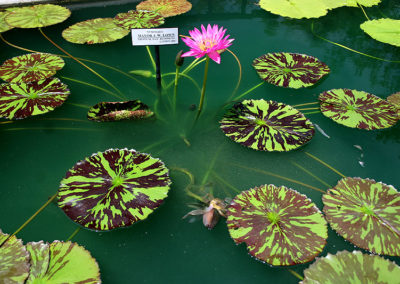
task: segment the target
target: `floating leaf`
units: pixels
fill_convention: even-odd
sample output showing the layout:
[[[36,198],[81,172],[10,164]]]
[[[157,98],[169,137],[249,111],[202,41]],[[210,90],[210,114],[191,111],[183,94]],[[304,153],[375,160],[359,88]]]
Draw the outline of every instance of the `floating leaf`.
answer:
[[[84,43],[91,44],[110,42],[120,39],[124,37],[129,34],[129,30],[120,27],[116,24],[112,18],[98,18],[77,23],[69,27],[62,32],[62,36],[68,41],[73,43],[84,44]]]
[[[14,57],[5,61],[0,67],[0,78],[8,82],[30,82],[42,80],[50,77],[54,75],[56,71],[62,69],[65,64],[63,59],[58,56],[50,54],[44,53],[32,53]]]
[[[35,28],[48,26],[60,23],[66,20],[71,14],[70,10],[64,7],[58,5],[48,4],[33,5],[35,6],[25,7],[19,8],[14,10],[5,17],[7,24],[14,27],[23,28]]]
[[[400,118],[400,92],[397,93],[393,94],[388,97],[387,100],[387,101],[393,105],[398,109],[398,114]]]
[[[48,244],[41,241],[38,242],[31,242],[26,245],[26,249],[27,249],[30,255],[30,264],[31,264],[29,273],[29,277],[26,283],[32,283],[35,279],[43,277],[48,269],[48,266],[50,258],[50,249]]]
[[[322,214],[310,199],[294,190],[283,186],[279,187],[272,185],[263,185],[240,193],[234,199],[228,209],[227,225],[231,236],[237,244],[245,242],[250,254],[260,260],[273,265],[291,265],[308,262],[316,257],[323,249],[326,243],[327,235],[327,224]]]
[[[158,13],[162,16],[165,17],[169,17],[174,16],[188,12],[192,8],[192,4],[189,2],[185,0],[148,0],[140,3],[136,6],[136,10],[141,10],[154,11]]]
[[[159,14],[152,11],[138,11],[132,10],[125,13],[121,13],[116,15],[115,20],[116,24],[126,29],[130,29],[151,28],[156,27],[164,24],[164,18]]]
[[[259,4],[261,8],[270,12],[281,16],[299,19],[302,18],[318,18],[327,14],[327,7],[322,1],[308,0],[260,0]]]
[[[360,27],[363,31],[376,40],[382,42],[396,46],[400,46],[400,20],[391,19],[383,18],[385,19],[371,20],[367,21],[361,24]]]
[[[319,95],[321,113],[338,123],[350,127],[369,130],[387,128],[393,126],[399,118],[396,108],[385,100],[371,94],[361,91],[346,89],[332,89],[334,90],[326,91]]]
[[[253,149],[267,151],[287,151],[295,149],[303,145],[311,140],[314,134],[314,129],[313,125],[302,113],[288,105],[272,101],[266,101],[262,100],[246,100],[235,104],[220,122],[222,131],[231,139],[236,142]]]
[[[5,22],[5,17],[10,13],[7,11],[0,11],[0,33],[2,33],[6,31],[11,30],[13,27],[9,25]]]
[[[311,56],[301,54],[280,52],[278,53],[268,53],[257,58],[253,61],[253,65],[261,79],[277,86],[293,88],[297,89],[299,88],[312,86],[319,80],[330,72],[329,68],[326,64]]]
[[[329,254],[325,257],[318,258],[312,265],[304,271],[304,280],[299,283],[302,284],[311,284],[322,283],[326,284],[345,283],[368,283],[372,284],[379,283],[394,283],[393,281],[400,278],[400,267],[395,263],[376,255],[370,255],[364,254],[359,251],[347,252],[349,251],[341,251],[335,255]]]
[[[375,253],[396,256],[400,256],[400,193],[393,187],[370,179],[352,178],[347,177],[340,180],[336,186],[323,195],[324,211],[326,217],[332,228],[347,240],[360,247]]]
[[[35,115],[46,113],[53,110],[64,103],[70,93],[66,85],[56,78],[49,78],[47,79],[30,83],[6,83],[0,85],[0,117],[4,117],[10,119],[20,119]]]
[[[89,120],[100,121],[108,121],[131,120],[144,119],[153,116],[154,114],[149,108],[146,104],[144,104],[139,100],[132,100],[125,102],[101,102],[90,108],[87,116]]]
[[[100,230],[109,230],[119,227],[129,226],[138,221],[144,219],[158,207],[162,204],[167,195],[171,181],[168,175],[168,170],[161,160],[153,158],[149,155],[132,150],[122,149],[111,149],[93,155],[78,163],[66,173],[66,177],[62,180],[58,195],[58,206],[74,221],[89,229]]]
[[[380,0],[322,0],[322,2],[326,5],[328,9],[331,9],[345,6],[354,7],[358,7],[358,4],[366,7],[370,7],[378,4],[382,1]]]

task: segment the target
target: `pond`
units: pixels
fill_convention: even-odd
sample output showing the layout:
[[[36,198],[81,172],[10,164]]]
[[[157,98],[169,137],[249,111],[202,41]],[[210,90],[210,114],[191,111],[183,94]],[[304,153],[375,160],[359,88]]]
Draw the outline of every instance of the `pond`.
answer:
[[[344,7],[331,10],[327,15],[317,19],[288,19],[263,10],[254,1],[236,0],[192,0],[192,9],[184,14],[166,18],[162,27],[178,27],[180,35],[189,35],[189,31],[207,24],[222,26],[234,41],[227,51],[221,53],[221,64],[210,61],[204,106],[198,120],[196,115],[204,73],[204,61],[179,79],[175,111],[171,104],[174,92],[175,58],[180,49],[186,52],[190,49],[180,39],[178,45],[164,45],[159,48],[164,87],[162,95],[158,94],[155,73],[145,46],[132,46],[130,35],[116,41],[102,44],[82,45],[69,42],[62,37],[62,31],[74,24],[88,19],[111,17],[136,8],[136,1],[78,4],[65,4],[72,12],[67,21],[41,29],[47,36],[73,56],[102,63],[83,61],[113,85],[120,93],[72,59],[64,58],[66,65],[54,75],[69,87],[71,93],[65,103],[51,112],[18,120],[1,119],[0,126],[1,135],[0,192],[0,227],[3,232],[11,234],[51,197],[56,193],[67,171],[84,158],[109,149],[132,149],[162,160],[169,170],[172,183],[167,197],[161,206],[145,220],[128,227],[107,231],[80,230],[71,240],[85,247],[98,262],[103,283],[154,283],[160,280],[165,283],[244,283],[272,282],[281,283],[299,283],[293,273],[303,274],[309,263],[292,266],[271,266],[250,256],[244,243],[236,246],[230,235],[224,217],[211,231],[204,227],[199,216],[182,217],[194,208],[187,206],[196,202],[188,190],[198,196],[209,194],[222,199],[233,198],[240,192],[266,184],[283,185],[307,196],[322,210],[322,192],[336,185],[342,176],[316,159],[321,160],[346,176],[367,178],[400,188],[400,123],[386,129],[369,131],[347,127],[324,116],[318,109],[318,96],[325,91],[343,88],[367,92],[384,99],[400,90],[399,47],[375,41],[358,27],[366,20],[362,10],[356,7]],[[287,152],[255,150],[234,142],[221,131],[219,122],[234,103],[243,99],[270,100],[298,107],[315,126],[315,135],[306,145]],[[253,60],[266,53],[289,52],[314,56],[329,66],[330,73],[313,86],[299,89],[279,87],[262,81],[252,65]],[[53,201],[17,236],[25,242],[65,240],[78,228]],[[153,118],[112,122],[97,122],[86,119],[89,107],[101,102],[135,100],[139,100],[157,112]],[[11,29],[1,34],[4,40],[0,42],[0,62],[27,52],[10,45],[6,42],[31,50],[56,54],[63,54],[42,35],[38,29]],[[342,251],[363,250],[346,241],[328,226],[327,243],[319,257]],[[382,0],[379,6],[364,8],[369,17],[375,19],[385,16],[395,19],[400,17],[400,6],[396,1]],[[386,59],[384,61],[353,52],[334,43],[342,45],[371,56]],[[186,56],[181,70],[185,70],[195,58]],[[146,70],[150,77],[134,75],[131,70]],[[400,265],[399,257],[385,257]]]

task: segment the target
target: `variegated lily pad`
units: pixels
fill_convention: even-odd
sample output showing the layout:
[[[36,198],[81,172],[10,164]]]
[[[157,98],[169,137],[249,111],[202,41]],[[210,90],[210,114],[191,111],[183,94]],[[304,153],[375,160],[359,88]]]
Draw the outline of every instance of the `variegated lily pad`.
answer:
[[[385,284],[396,283],[396,279],[400,279],[400,267],[395,263],[376,255],[372,255],[364,254],[359,251],[347,252],[349,251],[341,251],[335,255],[329,254],[325,257],[318,258],[312,265],[304,271],[304,280],[299,283],[302,284],[313,284],[322,283],[326,284],[347,283],[356,283],[373,284],[380,283]]]
[[[397,109],[393,105],[382,99],[366,92],[347,89],[332,89],[334,90],[326,91],[319,95],[321,113],[338,123],[350,127],[369,130],[388,128],[394,125],[400,118],[397,113]]]
[[[49,78],[47,79],[30,83],[6,83],[0,85],[0,117],[11,119],[22,119],[31,116],[46,113],[53,110],[64,103],[70,93],[68,89],[67,85],[63,84],[58,78]]]
[[[326,217],[332,228],[347,240],[360,247],[375,253],[396,256],[400,256],[400,193],[393,187],[370,179],[352,178],[346,177],[339,181],[337,185],[326,194],[323,195],[324,211]]]
[[[400,92],[397,92],[397,93],[390,95],[387,99],[387,101],[393,105],[398,109],[398,114],[400,118]]]
[[[27,279],[27,283],[32,283],[36,279],[41,278],[45,275],[48,268],[49,263],[50,259],[50,249],[48,244],[42,241],[37,242],[31,242],[26,245],[26,248],[30,255],[30,264],[29,278]]]
[[[262,80],[277,86],[286,87],[298,89],[299,88],[312,86],[319,80],[330,72],[330,70],[328,66],[314,57],[302,54],[280,52],[278,53],[269,53],[256,58],[253,62],[253,66]]]
[[[171,181],[168,175],[168,170],[160,160],[134,150],[120,149],[111,149],[93,155],[78,163],[66,173],[66,177],[62,180],[58,194],[58,206],[66,213],[69,218],[87,228],[97,230],[108,230],[131,225],[136,222],[144,219],[158,207],[162,204],[167,195]]]
[[[84,43],[91,44],[110,42],[120,39],[124,37],[129,34],[129,30],[120,27],[116,24],[112,18],[97,18],[77,23],[69,27],[62,32],[62,36],[68,41],[73,43],[84,44]]]
[[[7,11],[0,11],[0,33],[2,33],[6,31],[11,30],[13,27],[9,25],[5,22],[5,17],[10,13]]]
[[[396,46],[400,46],[400,20],[391,19],[383,18],[385,19],[371,20],[367,21],[361,24],[360,27],[362,30],[374,39],[382,42]]]
[[[164,24],[164,18],[159,14],[155,12],[151,11],[138,11],[132,10],[125,13],[120,13],[115,17],[115,21],[117,25],[130,30],[130,29],[151,28],[156,27]]]
[[[314,134],[314,126],[302,113],[290,106],[285,104],[272,101],[266,101],[262,100],[246,100],[235,104],[220,122],[222,131],[231,139],[236,142],[253,149],[267,151],[289,151],[297,148],[305,144],[311,140]]]
[[[121,102],[101,102],[90,108],[87,116],[89,120],[100,121],[108,121],[131,120],[144,119],[153,116],[154,114],[149,108],[146,104],[144,104],[139,100],[131,100],[133,101]]]
[[[260,260],[273,265],[291,265],[308,262],[316,257],[323,249],[326,243],[327,235],[327,223],[319,209],[305,196],[292,189],[287,188],[283,186],[279,187],[272,185],[263,185],[240,193],[233,200],[228,208],[227,216],[227,225],[231,236],[237,244],[245,242],[250,254]]]
[[[165,17],[169,17],[174,16],[188,12],[192,8],[192,4],[189,2],[185,0],[148,0],[140,3],[136,6],[136,10],[141,10],[154,11],[158,13],[162,16]]]
[[[0,78],[8,82],[30,82],[42,80],[48,78],[52,76],[59,70],[63,68],[65,64],[64,60],[58,56],[50,54],[44,53],[32,53],[14,57],[5,61],[0,67]]]

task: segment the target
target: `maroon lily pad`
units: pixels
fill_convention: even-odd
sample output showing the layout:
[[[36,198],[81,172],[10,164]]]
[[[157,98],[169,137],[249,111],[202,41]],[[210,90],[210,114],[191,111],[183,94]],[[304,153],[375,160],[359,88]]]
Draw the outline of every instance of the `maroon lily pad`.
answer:
[[[108,121],[131,120],[143,119],[148,118],[153,116],[154,114],[149,108],[146,104],[144,104],[139,100],[131,100],[133,101],[119,102],[101,102],[91,107],[88,112],[87,116],[89,120],[99,121],[103,122]]]

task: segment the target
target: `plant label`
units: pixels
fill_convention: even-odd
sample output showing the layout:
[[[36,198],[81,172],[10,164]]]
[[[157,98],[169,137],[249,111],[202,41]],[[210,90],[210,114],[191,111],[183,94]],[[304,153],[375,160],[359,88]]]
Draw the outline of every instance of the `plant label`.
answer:
[[[178,28],[164,28],[160,29],[131,29],[132,41],[132,45],[135,46],[160,45],[165,45],[178,44],[179,39],[178,38]]]

